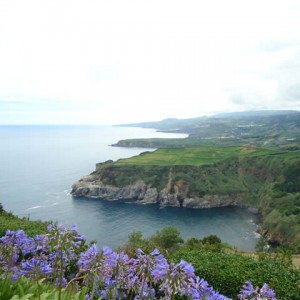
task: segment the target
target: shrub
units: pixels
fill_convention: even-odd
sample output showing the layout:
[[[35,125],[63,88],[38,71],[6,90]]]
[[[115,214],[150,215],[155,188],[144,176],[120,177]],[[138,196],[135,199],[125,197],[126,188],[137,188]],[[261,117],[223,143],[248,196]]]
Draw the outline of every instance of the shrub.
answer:
[[[298,300],[300,292],[299,284],[300,282],[300,271],[285,263],[283,259],[275,259],[266,254],[262,255],[259,260],[236,253],[228,253],[223,251],[219,252],[212,250],[209,247],[198,245],[191,247],[185,246],[172,254],[171,258],[178,262],[182,259],[186,260],[194,266],[197,275],[206,279],[217,290],[228,297],[235,298],[235,295],[239,292],[240,286],[249,280],[256,286],[262,286],[265,281],[276,291],[279,300]]]

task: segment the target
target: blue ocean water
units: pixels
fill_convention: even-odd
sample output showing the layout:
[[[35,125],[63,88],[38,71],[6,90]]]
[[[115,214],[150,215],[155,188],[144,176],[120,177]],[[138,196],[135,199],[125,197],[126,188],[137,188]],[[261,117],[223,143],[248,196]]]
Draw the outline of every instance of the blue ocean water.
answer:
[[[109,202],[104,200],[90,199],[75,199],[69,194],[73,183],[81,177],[94,171],[96,163],[111,159],[115,160],[139,154],[146,150],[135,148],[120,148],[108,146],[122,139],[144,137],[185,137],[180,135],[156,132],[150,129],[100,126],[0,126],[0,201],[6,210],[11,211],[21,217],[28,216],[33,220],[54,220],[67,225],[77,224],[80,232],[90,240],[97,240],[99,245],[106,245],[114,248],[125,242],[132,230],[141,230],[145,237],[166,226],[174,226],[178,228],[184,238],[193,237],[201,238],[210,234],[216,234],[224,241],[243,249],[253,250],[258,237],[256,233],[256,216],[246,210],[230,207],[198,210],[181,208],[160,208],[155,205],[145,206],[122,202]]]

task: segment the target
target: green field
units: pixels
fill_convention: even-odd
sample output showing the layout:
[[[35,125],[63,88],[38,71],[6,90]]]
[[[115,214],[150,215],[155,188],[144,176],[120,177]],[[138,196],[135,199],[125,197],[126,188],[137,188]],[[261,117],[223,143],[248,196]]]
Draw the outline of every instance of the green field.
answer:
[[[213,164],[228,158],[235,157],[247,157],[251,156],[274,155],[285,154],[291,156],[299,155],[299,152],[284,152],[267,149],[236,146],[229,147],[197,147],[175,148],[162,148],[152,152],[145,152],[137,156],[125,159],[121,159],[116,162],[115,165],[156,165],[163,166],[186,165],[199,166]]]

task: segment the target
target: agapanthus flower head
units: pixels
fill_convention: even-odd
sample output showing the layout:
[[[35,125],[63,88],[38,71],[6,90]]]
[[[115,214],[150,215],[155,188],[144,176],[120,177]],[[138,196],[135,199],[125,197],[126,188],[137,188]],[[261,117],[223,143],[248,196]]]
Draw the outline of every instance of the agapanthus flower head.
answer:
[[[78,234],[78,229],[77,224],[73,224],[70,228],[70,231],[74,233]]]
[[[12,245],[17,248],[17,247],[21,247],[26,242],[28,238],[25,232],[22,230],[13,231],[7,230],[5,235],[4,236],[0,238],[0,243],[8,245],[8,244]]]
[[[49,244],[50,240],[48,235],[44,234],[45,235],[38,235],[34,236],[34,240],[36,249],[35,248],[36,252],[48,252],[49,250]]]
[[[182,259],[181,259],[180,263],[178,265],[185,273],[188,277],[193,277],[194,275],[194,267],[189,263]]]
[[[105,245],[102,249],[102,254],[105,256],[111,255],[113,253],[112,249],[106,246]]]
[[[243,286],[242,292],[244,296],[250,296],[254,293],[256,292],[253,286],[251,281],[246,281],[246,282]]]
[[[145,254],[143,250],[139,248],[137,250],[138,254],[140,254],[144,255]]]
[[[7,271],[13,267],[15,263],[16,264],[22,260],[24,256],[32,257],[36,251],[35,244],[33,238],[28,237],[23,230],[11,231],[8,230],[4,236],[0,238],[0,268]]]
[[[85,253],[81,253],[78,261],[78,265],[82,271],[88,271],[89,269],[93,264],[97,257],[99,252],[97,248],[96,244],[93,244]]]
[[[124,265],[125,265],[129,262],[129,258],[127,254],[123,252],[119,252],[121,253],[118,253],[118,261]]]
[[[165,277],[166,277],[169,272],[169,265],[167,261],[163,255],[159,254],[154,257],[154,261],[155,263],[153,268],[151,272],[152,277],[153,275],[154,282],[157,282]]]
[[[275,291],[270,288],[269,287],[269,286],[265,283],[261,289],[260,292],[262,296],[268,299],[274,300],[276,299],[276,295]]]
[[[153,256],[161,254],[160,253],[160,251],[156,248],[149,254]]]
[[[21,264],[21,268],[19,272],[21,275],[25,275],[33,278],[39,275],[46,275],[51,274],[53,270],[50,264],[46,261],[39,259],[33,258],[31,259],[26,261]]]
[[[47,226],[47,230],[50,231],[55,230],[55,226],[52,224],[50,224]]]
[[[239,299],[244,300],[250,300],[254,299],[254,300],[258,299],[271,300],[276,300],[276,294],[273,290],[269,288],[267,284],[264,284],[262,288],[260,290],[258,287],[254,288],[251,281],[247,281],[238,295]]]

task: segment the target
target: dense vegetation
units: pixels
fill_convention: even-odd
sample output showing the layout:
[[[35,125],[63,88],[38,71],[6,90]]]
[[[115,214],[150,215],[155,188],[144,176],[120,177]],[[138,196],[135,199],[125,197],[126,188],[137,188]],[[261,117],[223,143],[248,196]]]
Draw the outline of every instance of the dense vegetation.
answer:
[[[239,299],[276,299],[274,292],[264,284],[264,280],[270,280],[270,287],[276,290],[278,299],[298,299],[300,272],[283,259],[275,260],[267,256],[257,261],[252,258],[243,256],[234,252],[229,246],[222,244],[220,239],[215,236],[209,236],[201,240],[191,239],[184,243],[177,229],[170,227],[159,231],[148,239],[143,239],[141,232],[133,232],[130,236],[127,244],[116,252],[106,247],[99,251],[95,244],[87,245],[83,237],[79,234],[74,226],[70,229],[60,226],[48,225],[47,234],[29,237],[21,230],[7,232],[0,240],[0,299],[79,299],[155,299],[163,297],[163,299],[187,299],[226,300],[228,296],[235,298],[239,292]],[[216,286],[219,293],[212,289],[200,276],[207,276]],[[262,289],[254,289],[257,284]],[[136,248],[143,246],[144,251]],[[248,280],[251,277],[254,285]]]
[[[269,286],[275,289],[279,299],[298,299],[300,291],[299,287],[300,279],[300,275],[299,271],[290,266],[285,265],[280,259],[273,259],[268,256],[261,255],[258,260],[246,256],[240,253],[228,253],[223,250],[216,252],[212,246],[212,249],[204,246],[192,247],[187,246],[181,249],[171,256],[176,262],[182,259],[186,260],[194,266],[196,274],[206,279],[214,288],[230,297],[234,298],[237,293],[238,286],[247,280],[249,280],[256,286],[260,285],[264,282],[268,282]]]
[[[173,227],[166,227],[148,238],[144,238],[141,232],[132,232],[126,244],[121,247],[116,253],[124,253],[135,259],[139,254],[145,259],[156,248],[163,254],[169,263],[174,261],[176,266],[182,259],[192,264],[196,275],[205,279],[218,291],[222,294],[235,299],[245,281],[251,280],[255,286],[262,286],[265,281],[275,290],[279,299],[296,299],[299,294],[300,270],[292,266],[290,253],[283,248],[275,257],[267,254],[260,254],[258,259],[254,257],[250,257],[222,242],[217,236],[210,236],[199,240],[195,238],[190,239],[185,242],[181,237],[179,231]],[[65,279],[72,278],[79,269],[75,258],[92,257],[92,248],[79,234],[74,226],[69,230],[62,226],[57,227],[50,224],[49,228],[35,226],[37,222],[25,220],[26,227],[24,231],[30,232],[29,236],[34,236],[42,231],[48,235],[38,235],[33,239],[27,236],[19,230],[14,233],[10,231],[0,239],[0,272],[2,276],[0,282],[0,299],[11,299],[14,295],[16,299],[40,299],[59,299],[59,294],[62,299],[86,299],[86,294],[90,292],[89,288],[81,289],[83,282],[81,278],[74,286],[71,282],[66,289],[58,290],[60,276],[63,275]],[[36,263],[36,267],[44,266],[42,270],[31,268],[29,262],[42,257],[44,259],[48,258],[47,262],[55,262],[55,271],[48,275],[46,266]],[[13,224],[10,219],[2,218],[6,213],[1,206],[1,217],[3,229],[11,229],[18,224],[22,225],[24,220],[20,219],[18,223]],[[6,258],[14,258],[18,268],[24,268],[20,275],[12,276],[16,270],[12,265],[3,264]],[[63,274],[59,271],[60,258],[59,252],[63,250]],[[17,251],[18,257],[14,256],[8,251]],[[144,250],[144,254],[136,252],[139,248]],[[11,267],[11,276],[5,270]],[[18,217],[8,214],[17,221]],[[37,277],[33,276],[34,272],[38,272]],[[23,251],[34,251],[28,254]],[[115,253],[103,248],[111,254]],[[84,257],[82,253],[90,253]],[[29,264],[24,264],[25,260]]]
[[[142,233],[137,231],[131,234],[125,247],[125,250],[130,253],[139,247],[149,252],[155,247],[159,249],[163,253],[171,260],[178,262],[183,259],[191,263],[194,267],[197,275],[204,278],[221,293],[234,299],[238,292],[241,284],[248,280],[252,281],[257,286],[261,286],[265,281],[275,290],[279,299],[298,299],[300,292],[300,270],[292,265],[291,254],[292,253],[282,247],[275,256],[265,253],[260,253],[257,257],[249,256],[221,242],[220,238],[214,235],[206,237],[201,240],[194,238],[189,239],[185,242],[181,239],[180,234],[176,228],[171,227],[167,227],[148,238],[143,238]]]

